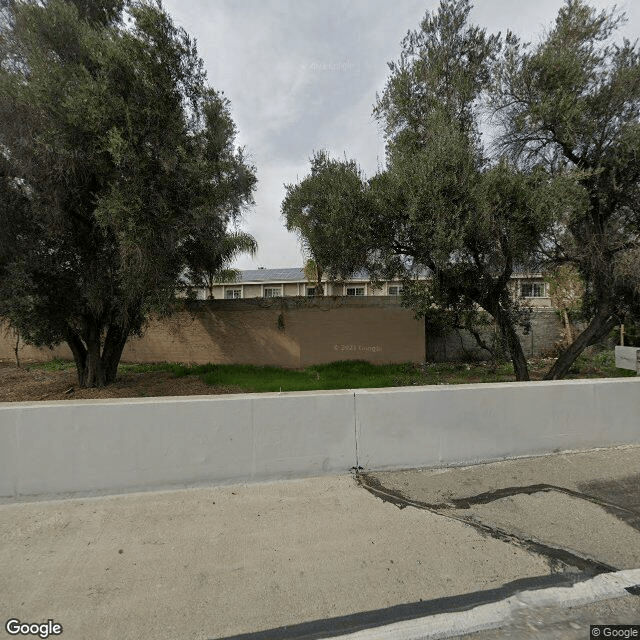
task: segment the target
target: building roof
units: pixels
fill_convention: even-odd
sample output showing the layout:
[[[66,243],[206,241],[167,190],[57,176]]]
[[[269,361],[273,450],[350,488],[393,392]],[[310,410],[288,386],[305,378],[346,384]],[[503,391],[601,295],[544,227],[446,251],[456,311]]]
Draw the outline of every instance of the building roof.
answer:
[[[240,278],[234,282],[271,282],[275,283],[292,282],[307,282],[307,279],[302,268],[278,268],[272,269],[240,270]],[[369,274],[365,271],[359,271],[352,276],[349,280],[369,280]]]
[[[236,280],[220,284],[227,284],[257,282],[279,283],[292,282],[306,282],[308,281],[302,268],[276,268],[272,269],[262,268],[264,269],[240,270],[240,277]],[[531,268],[527,269],[520,265],[516,265],[513,271],[513,275],[526,275],[524,276],[538,275],[539,272],[533,271]],[[347,280],[353,281],[369,281],[369,273],[362,269]],[[420,275],[424,277],[428,275],[428,271],[424,270]]]
[[[275,282],[306,281],[303,268],[278,268],[274,269],[266,269],[240,270],[240,277],[236,282]]]

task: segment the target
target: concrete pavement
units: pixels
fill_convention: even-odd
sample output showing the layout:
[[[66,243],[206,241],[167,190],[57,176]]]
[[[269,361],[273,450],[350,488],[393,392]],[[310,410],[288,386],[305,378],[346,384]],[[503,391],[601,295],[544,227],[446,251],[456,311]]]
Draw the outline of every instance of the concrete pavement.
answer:
[[[256,637],[324,637],[442,612],[467,610],[527,590],[570,585],[590,578],[607,568],[640,568],[635,490],[640,446],[520,460],[459,469],[369,474],[366,478],[397,500],[413,501],[418,506],[401,509],[363,489],[352,476],[326,477],[275,483],[0,505],[0,613],[3,623],[11,617],[30,623],[51,619],[63,626],[62,639],[208,639],[252,634]],[[556,490],[510,493],[507,497],[477,502],[471,511],[455,501],[514,487],[548,483],[579,493],[590,489],[605,506]],[[555,558],[547,549],[569,543],[569,555]],[[581,515],[597,511],[595,527],[581,526]],[[604,536],[596,535],[600,524],[609,528]],[[536,518],[524,518],[534,505]],[[568,539],[555,537],[565,528]]]
[[[540,550],[540,545],[565,552],[608,569],[617,570],[640,567],[640,446],[623,447],[518,459],[466,467],[431,470],[413,470],[364,474],[362,484],[400,504],[407,503],[466,522],[493,535],[516,538]],[[560,553],[555,557],[571,562],[569,557]]]
[[[637,624],[636,633],[640,636],[640,590],[635,583],[640,579],[640,446],[627,447],[558,454],[456,468],[365,473],[358,479],[362,486],[374,494],[399,506],[422,509],[469,525],[489,535],[538,552],[553,562],[599,573],[610,572],[581,583],[588,594],[592,583],[625,575],[632,580],[617,594],[596,594],[590,602],[570,598],[571,589],[548,589],[535,592],[523,603],[516,598],[517,606],[509,605],[509,598],[491,606],[474,608],[462,622],[481,629],[483,616],[493,616],[495,624],[487,624],[488,630],[455,636],[461,638],[545,638],[584,638],[591,624]],[[423,630],[435,629],[435,618],[421,622]],[[454,616],[443,625],[461,624],[461,618]],[[449,635],[427,634],[404,637],[450,637]]]

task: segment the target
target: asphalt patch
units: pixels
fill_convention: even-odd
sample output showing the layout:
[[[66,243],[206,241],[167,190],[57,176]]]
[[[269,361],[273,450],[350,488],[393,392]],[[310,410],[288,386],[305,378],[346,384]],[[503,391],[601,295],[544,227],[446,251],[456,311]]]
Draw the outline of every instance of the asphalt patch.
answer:
[[[580,485],[581,492],[592,496],[596,499],[601,500],[600,504],[610,513],[621,519],[640,532],[640,474],[620,478],[610,481],[597,480]]]
[[[517,545],[547,558],[551,572],[577,570],[583,572],[588,576],[617,571],[617,568],[609,564],[564,548],[548,544],[519,535],[505,529],[451,513],[452,509],[468,509],[474,504],[486,504],[499,499],[522,494],[527,495],[540,492],[542,486],[544,491],[556,490],[552,485],[531,485],[524,487],[509,487],[464,498],[453,499],[445,503],[430,504],[408,498],[399,490],[386,488],[375,475],[368,473],[358,473],[356,477],[357,484],[382,500],[394,504],[400,508],[413,507],[458,520],[476,529],[480,532],[502,541]],[[582,498],[582,494],[568,490],[562,492]],[[610,504],[611,509],[618,506]],[[607,507],[596,502],[600,506]]]

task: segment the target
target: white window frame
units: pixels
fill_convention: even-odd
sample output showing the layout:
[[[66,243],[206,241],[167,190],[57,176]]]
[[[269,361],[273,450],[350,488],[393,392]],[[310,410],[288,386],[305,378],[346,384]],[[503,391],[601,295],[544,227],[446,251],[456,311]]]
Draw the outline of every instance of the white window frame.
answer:
[[[243,299],[243,291],[242,287],[239,288],[235,287],[225,287],[225,299]],[[237,292],[240,295],[236,295]]]
[[[388,285],[388,289],[387,292],[389,296],[400,296],[404,288],[400,285]],[[391,289],[395,289],[397,291],[394,293],[392,293]]]
[[[546,287],[544,282],[520,282],[520,294],[522,298],[532,299],[535,298],[542,298],[546,297]],[[525,295],[524,288],[528,287],[530,291],[530,295]],[[540,290],[540,295],[536,294],[536,289]]]
[[[354,286],[345,286],[345,295],[348,296],[358,297],[362,297],[366,295],[366,286],[358,286],[352,285]],[[348,293],[351,289],[354,293]],[[363,293],[357,293],[360,289]]]
[[[270,286],[268,287],[263,287],[263,297],[268,298],[277,298],[282,297],[282,286]]]
[[[315,297],[317,289],[317,287],[313,286],[307,286],[306,289],[306,296],[309,297]]]

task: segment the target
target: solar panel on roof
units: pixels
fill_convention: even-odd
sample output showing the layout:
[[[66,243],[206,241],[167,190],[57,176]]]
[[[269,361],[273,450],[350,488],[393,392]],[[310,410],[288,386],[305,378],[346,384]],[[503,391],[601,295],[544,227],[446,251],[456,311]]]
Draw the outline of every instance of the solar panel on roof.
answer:
[[[282,282],[297,282],[299,281],[306,282],[307,279],[302,268],[276,268],[272,269],[264,269],[242,270],[238,282],[271,282],[275,283]],[[370,274],[365,270],[360,270],[353,275],[349,280],[369,280]],[[429,274],[425,269],[419,275],[423,277]]]
[[[299,268],[281,268],[277,269],[268,269],[246,270],[241,271],[241,275],[240,280],[245,282],[256,281],[274,282],[293,281],[298,281],[305,280],[303,269]]]

